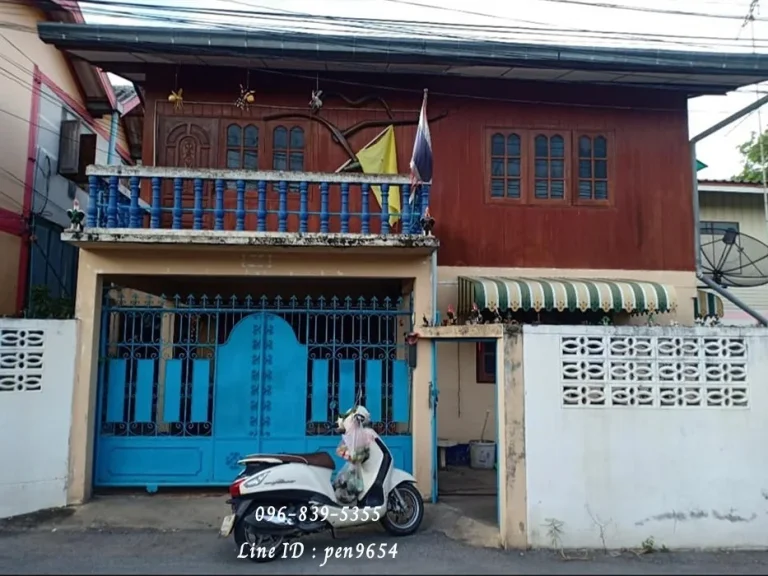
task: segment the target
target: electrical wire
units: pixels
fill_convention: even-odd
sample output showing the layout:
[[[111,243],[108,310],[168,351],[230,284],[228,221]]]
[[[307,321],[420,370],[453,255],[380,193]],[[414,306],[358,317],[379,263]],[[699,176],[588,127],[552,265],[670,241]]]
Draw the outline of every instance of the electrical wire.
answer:
[[[763,129],[761,110],[762,106],[757,108],[758,136],[758,141],[760,158],[763,192],[764,214],[765,224],[768,229],[768,167],[766,166],[765,147],[764,141],[765,137]],[[752,0],[742,28],[748,24],[750,25],[753,45],[753,52],[757,52],[754,48],[755,38],[754,28],[755,12],[759,10],[759,0]],[[760,97],[758,91],[758,87],[755,85],[755,101],[758,101]]]
[[[35,91],[27,79],[22,78],[0,65],[0,75],[17,84],[34,95]],[[59,130],[34,122],[1,107],[0,112],[33,125],[38,128],[52,133],[58,136]],[[60,100],[47,94],[41,88],[37,92],[41,98],[57,106],[62,106],[69,110],[69,107]],[[33,72],[10,59],[6,56],[0,53],[0,60],[7,62],[18,68],[23,72],[32,75]],[[108,150],[97,145],[97,150],[108,155]],[[79,117],[80,115],[73,110],[69,111]]]
[[[643,8],[629,5],[594,3],[577,0],[538,0],[542,2],[555,2],[563,4],[571,4],[596,8],[608,8],[618,10],[637,10],[645,12],[673,15],[718,18],[734,18],[741,19],[741,16],[723,15],[652,8]],[[405,5],[427,8],[467,15],[479,16],[494,19],[499,19],[498,15],[494,15],[480,12],[471,11],[463,9],[450,8],[433,4],[418,2],[411,0],[384,0],[382,1]],[[728,5],[734,5],[730,2]]]
[[[432,92],[441,95],[451,97],[477,99],[491,101],[516,102],[521,103],[525,101],[520,100],[464,94],[448,93],[440,93]],[[337,83],[341,83],[349,85],[355,85],[363,87],[382,89],[392,89],[392,87],[357,82],[345,81],[334,81]],[[316,80],[316,76],[311,77],[299,74],[293,74],[275,70],[261,70],[269,74],[279,74],[285,76],[299,78]],[[130,50],[137,51],[135,45],[126,46],[126,51]],[[399,89],[398,91],[405,92],[421,92],[416,90]],[[189,52],[191,54],[199,55],[200,51],[199,48]],[[571,106],[571,104],[559,103],[553,103],[556,105],[567,105]],[[139,5],[134,4],[129,4],[134,8]],[[233,56],[241,54],[233,52]],[[221,51],[216,51],[216,54],[221,54]],[[168,7],[160,7],[166,9]]]
[[[180,7],[171,7],[167,6],[139,4],[120,2],[99,2],[99,0],[91,0],[88,4],[122,5],[129,7],[133,10],[140,8],[145,8],[148,6],[168,12],[178,12]],[[475,95],[443,93],[438,95],[453,97],[478,99],[494,101],[515,102],[523,102],[519,100],[498,98],[494,97],[483,97]],[[197,24],[204,24],[210,26],[212,22],[200,21],[192,21],[188,19],[172,18],[160,18],[160,20],[173,23],[188,23],[193,22]],[[311,79],[307,75],[294,74],[273,70],[264,70],[264,72],[299,78]],[[391,89],[391,87],[355,82],[341,82],[350,85],[355,85],[381,89]],[[211,13],[221,15],[222,9],[213,11],[209,10],[193,9],[193,13],[201,13],[210,15]],[[406,24],[408,22],[387,20],[382,22],[393,22],[399,25]],[[17,4],[14,0],[4,0],[1,4]],[[255,14],[254,12],[243,12],[241,11],[237,14],[243,14],[247,16],[251,16]],[[730,39],[720,37],[713,37],[712,40],[725,41]],[[379,21],[368,19],[360,19],[367,23],[373,22],[378,24]],[[153,21],[159,19],[154,15],[146,16]],[[309,16],[315,18],[315,16],[301,13],[295,13],[300,16]],[[274,16],[274,14],[266,13],[255,13],[258,15],[267,15]],[[37,33],[35,29],[27,29],[23,31]],[[253,5],[241,2],[237,4],[251,6]],[[232,10],[226,10],[225,14],[231,14]],[[339,19],[343,21],[348,21],[351,19]],[[126,14],[121,12],[119,15],[123,16]],[[8,112],[1,109],[0,112]],[[399,91],[406,91],[404,88]],[[407,0],[397,0],[404,2]],[[322,17],[325,18],[334,18],[332,17]],[[233,27],[228,26],[229,30]],[[419,92],[415,90],[412,92]]]
[[[743,20],[743,16],[730,14],[715,14],[680,10],[655,8],[598,2],[589,2],[585,0],[541,0],[541,1],[560,4],[572,5],[596,8],[607,8],[616,10],[633,11],[657,14],[707,18]],[[757,19],[760,21],[766,21],[766,19]]]
[[[0,106],[0,113],[7,115],[27,124],[52,133],[58,137],[61,131],[32,121]],[[5,67],[0,66],[0,76],[14,82],[34,95],[34,89],[27,79],[21,78]],[[23,194],[26,189],[26,183],[7,169],[0,167],[0,171],[14,183],[20,186]],[[63,102],[46,94],[43,90],[39,89],[36,94],[41,98],[57,106],[62,106],[68,108]],[[32,70],[28,69],[4,55],[0,53],[0,59],[9,63],[25,73],[32,75]],[[23,205],[15,197],[0,189],[0,195],[8,199],[20,209],[23,210]],[[1,37],[23,55],[16,45],[0,33]],[[46,193],[46,200],[38,215],[43,215],[45,208],[48,204],[49,200]],[[38,160],[40,149],[38,149],[35,162],[36,170],[40,169]],[[65,208],[51,200],[54,205],[64,211]],[[107,153],[105,149],[97,146],[97,150]],[[50,173],[50,158],[46,155],[49,167]]]
[[[651,43],[655,44],[706,48],[711,49],[716,46],[734,48],[744,46],[731,37],[708,37],[649,34],[618,33],[583,29],[564,29],[517,26],[513,29],[506,27],[467,24],[463,25],[444,23],[421,23],[415,28],[413,22],[387,20],[357,19],[294,13],[304,22],[311,21],[316,24],[323,24],[324,29],[313,28],[297,24],[294,17],[258,12],[244,12],[241,17],[257,17],[289,24],[292,31],[327,34],[340,31],[333,28],[343,25],[341,32],[349,33],[349,29],[380,33],[395,33],[405,37],[436,37],[466,41],[474,38],[467,31],[481,33],[484,39],[496,42],[504,42],[526,40],[530,42],[533,36],[540,40],[566,39],[588,41],[592,45],[596,41],[616,40],[620,42]],[[210,27],[213,23],[215,28],[231,30],[260,30],[275,32],[274,27],[265,28],[254,25],[244,26],[235,26],[203,20],[165,16],[161,14],[142,14],[132,11],[131,18],[154,22],[163,21],[176,24],[184,24]],[[125,18],[128,12],[99,9],[91,12],[96,15]],[[229,16],[229,13],[214,13],[204,11],[205,15]],[[768,40],[760,40],[761,47],[765,44]],[[701,40],[709,40],[705,45]]]
[[[739,47],[745,44],[730,37],[706,37],[657,34],[640,34],[569,28],[541,28],[516,26],[513,31],[508,27],[471,24],[465,24],[326,16],[284,10],[280,13],[259,11],[248,11],[219,8],[206,8],[133,3],[120,1],[91,0],[83,4],[83,13],[99,16],[139,20],[211,27],[232,30],[260,30],[275,32],[275,27],[264,28],[253,25],[234,25],[227,23],[182,17],[186,15],[216,17],[230,17],[234,19],[253,18],[290,25],[291,30],[318,33],[336,32],[339,26],[370,32],[395,32],[407,36],[438,36],[451,39],[468,40],[472,38],[466,31],[481,33],[487,38],[497,41],[515,39],[522,34],[544,36],[545,40],[560,37],[577,38],[581,40],[608,40],[645,42],[707,48],[722,47]],[[326,28],[321,30],[303,25],[308,22],[322,25]],[[15,5],[19,0],[3,0],[0,4]],[[756,39],[761,48],[768,40]],[[258,6],[254,4],[239,2],[242,6]],[[385,0],[395,2],[407,2],[410,0]],[[701,40],[707,40],[707,44],[701,44]],[[435,7],[411,2],[421,6]]]

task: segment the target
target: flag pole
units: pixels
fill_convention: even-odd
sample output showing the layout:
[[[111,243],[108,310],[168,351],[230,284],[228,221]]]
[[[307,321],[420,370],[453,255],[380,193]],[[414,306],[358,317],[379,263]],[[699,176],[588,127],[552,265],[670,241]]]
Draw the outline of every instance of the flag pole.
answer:
[[[414,178],[413,169],[412,167],[412,175],[411,192],[409,198],[409,203],[412,207],[415,201],[416,193],[421,186],[422,183]],[[425,112],[428,96],[428,89],[424,87],[423,94],[423,98],[422,103],[419,114],[419,122],[418,126],[421,127],[422,112],[424,112],[425,120],[426,122],[426,112]],[[416,144],[414,142],[414,149]]]

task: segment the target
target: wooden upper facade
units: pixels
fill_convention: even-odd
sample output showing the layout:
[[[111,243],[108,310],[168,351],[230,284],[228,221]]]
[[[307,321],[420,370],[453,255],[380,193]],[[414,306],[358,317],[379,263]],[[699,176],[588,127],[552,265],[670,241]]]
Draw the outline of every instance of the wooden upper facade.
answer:
[[[685,96],[671,92],[621,88],[429,78],[429,113],[435,167],[430,205],[440,242],[439,265],[467,266],[674,270],[693,270],[691,176]],[[394,119],[399,171],[407,173],[423,86],[411,78],[388,78],[387,89],[377,87],[376,79],[358,75],[323,79],[324,105],[319,115],[327,124],[310,119],[308,102],[317,80],[306,75],[245,73],[239,70],[184,69],[176,87],[174,72],[156,67],[147,76],[143,161],[145,165],[334,172],[350,159],[344,143],[335,142],[331,127],[337,127],[355,153],[386,128],[389,112]],[[248,111],[233,106],[245,81],[256,97]],[[169,92],[183,87],[184,105],[180,110],[168,101]],[[318,198],[310,195],[310,211]],[[360,106],[354,101],[374,97]]]

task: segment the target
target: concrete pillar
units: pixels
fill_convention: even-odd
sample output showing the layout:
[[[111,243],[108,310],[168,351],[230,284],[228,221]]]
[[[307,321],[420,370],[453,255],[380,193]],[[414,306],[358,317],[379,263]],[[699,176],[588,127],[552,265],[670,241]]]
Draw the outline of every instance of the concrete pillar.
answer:
[[[417,345],[417,365],[412,374],[412,426],[411,430],[413,441],[413,474],[423,498],[431,500],[432,484],[432,475],[433,451],[437,449],[432,444],[432,411],[430,393],[430,385],[432,378],[432,360],[431,341],[422,338]],[[429,257],[421,268],[423,272],[414,280],[414,309],[415,323],[414,330],[418,332],[422,317],[432,318],[432,291]]]
[[[500,508],[499,516],[501,540],[504,548],[524,549],[528,547],[527,528],[527,491],[525,459],[525,412],[523,350],[523,330],[517,326],[505,327],[503,336],[497,345],[497,374],[503,377],[497,378],[498,410],[500,438],[500,444],[498,448],[498,464],[500,475],[498,504]]]
[[[95,254],[80,249],[75,313],[79,331],[75,381],[72,408],[72,422],[70,437],[69,477],[67,499],[68,504],[77,504],[85,502],[90,498],[92,486],[93,454],[97,393],[99,341],[101,324],[102,288],[102,279],[95,265]]]

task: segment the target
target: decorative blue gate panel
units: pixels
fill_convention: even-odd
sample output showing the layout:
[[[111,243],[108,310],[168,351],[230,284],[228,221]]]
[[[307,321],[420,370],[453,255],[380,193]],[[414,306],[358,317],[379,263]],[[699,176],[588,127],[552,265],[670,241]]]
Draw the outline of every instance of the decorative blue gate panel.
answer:
[[[216,394],[214,418],[214,430],[216,441],[214,456],[215,460],[214,483],[226,483],[231,482],[238,455],[261,452],[304,452],[306,448],[305,427],[305,412],[307,393],[307,348],[299,343],[290,324],[280,317],[270,313],[257,313],[246,317],[235,326],[226,344],[220,346],[217,355]],[[264,446],[267,439],[277,439],[276,448]]]
[[[103,310],[99,396],[99,428],[94,479],[97,486],[199,486],[228,484],[240,468],[236,461],[248,453],[329,451],[334,457],[339,438],[334,429],[337,416],[360,400],[369,408],[374,427],[394,453],[395,465],[409,471],[412,467],[411,434],[407,431],[410,414],[410,370],[405,360],[404,333],[410,330],[411,309],[385,299],[366,301],[305,299],[302,307],[294,297],[285,305],[278,296],[272,303],[265,298],[224,301],[176,297],[171,307],[165,297],[124,302],[111,289],[104,301]]]

